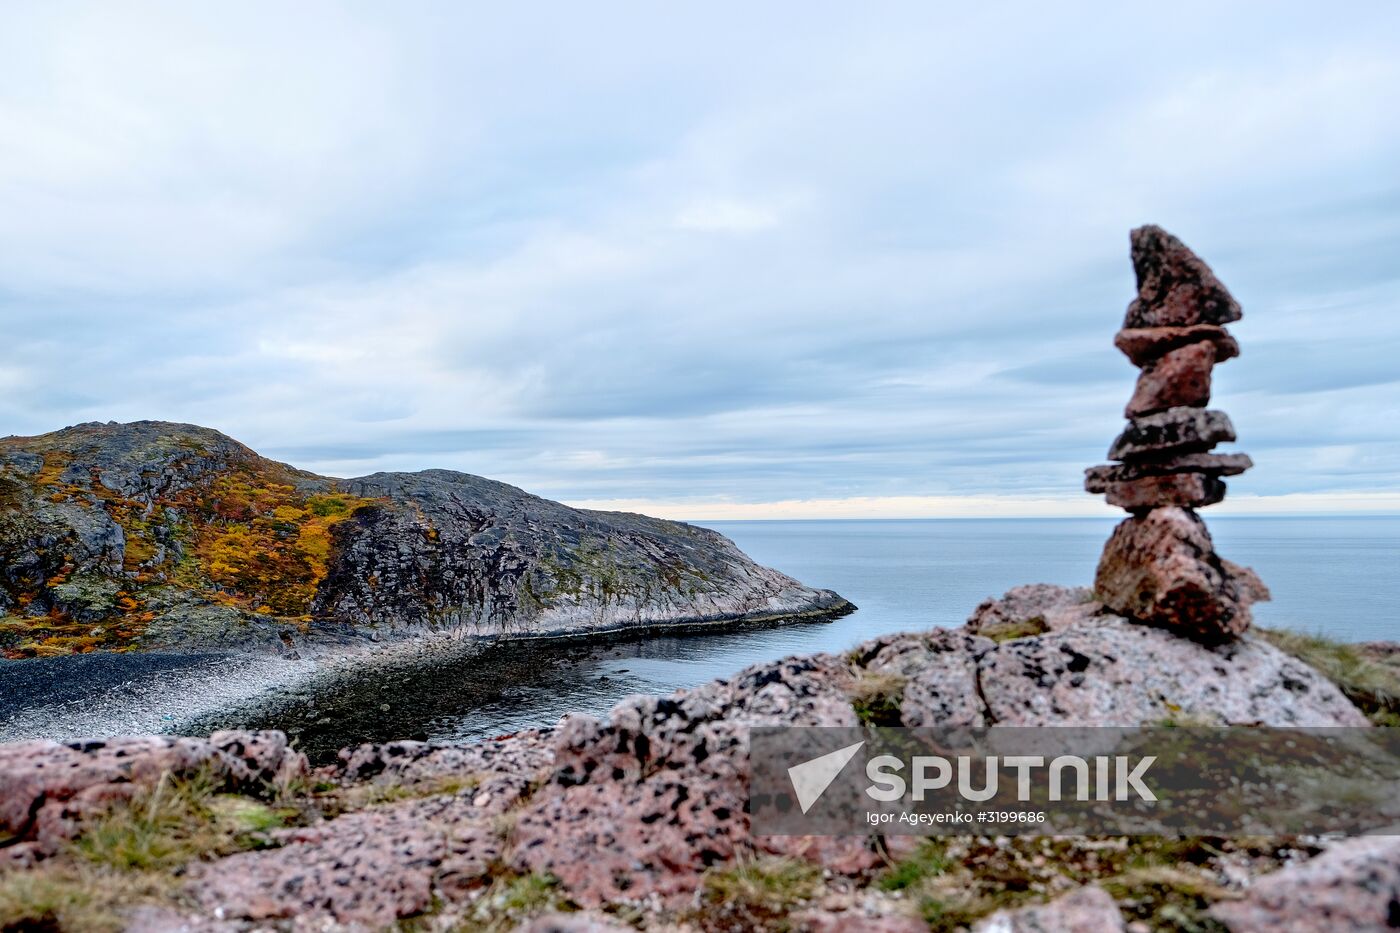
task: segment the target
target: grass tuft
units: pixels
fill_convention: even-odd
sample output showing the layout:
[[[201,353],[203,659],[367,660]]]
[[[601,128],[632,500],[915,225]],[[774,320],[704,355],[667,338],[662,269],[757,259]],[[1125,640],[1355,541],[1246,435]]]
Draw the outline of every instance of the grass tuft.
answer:
[[[950,866],[946,842],[940,839],[931,839],[922,843],[915,853],[896,864],[878,879],[878,887],[886,891],[903,890],[918,885],[926,879],[943,874]]]
[[[72,847],[76,855],[93,864],[121,870],[154,871],[168,870],[198,859],[218,856],[272,844],[266,833],[284,825],[287,815],[249,798],[218,793],[220,782],[200,773],[189,778],[163,778],[151,792],[114,807],[110,812],[88,824]]]
[[[887,672],[859,671],[849,691],[850,700],[859,720],[865,725],[897,727],[902,724],[900,711],[906,680],[904,676]]]
[[[1320,634],[1312,634],[1255,627],[1259,635],[1271,644],[1317,670],[1339,687],[1345,695],[1377,725],[1400,726],[1400,655],[1385,660],[1368,653],[1363,647],[1334,640]]]
[[[999,643],[1046,633],[1050,628],[1042,616],[1035,616],[1026,619],[1010,620],[988,624],[983,626],[977,630],[977,634]]]
[[[29,869],[9,871],[0,875],[0,930],[4,933],[44,933],[66,931],[77,933],[114,933],[128,927],[123,913],[140,903],[168,903],[173,882],[169,877],[151,873],[120,872],[80,863],[50,861]]]
[[[462,932],[489,933],[516,929],[525,921],[538,914],[554,911],[572,911],[578,908],[562,890],[558,879],[549,874],[532,873],[523,875],[511,875],[498,878],[487,892],[478,899],[465,925],[459,928]]]
[[[764,857],[742,861],[709,871],[704,877],[700,894],[701,908],[695,919],[704,930],[786,929],[785,918],[794,909],[816,897],[822,887],[822,871],[816,864],[787,858]]]

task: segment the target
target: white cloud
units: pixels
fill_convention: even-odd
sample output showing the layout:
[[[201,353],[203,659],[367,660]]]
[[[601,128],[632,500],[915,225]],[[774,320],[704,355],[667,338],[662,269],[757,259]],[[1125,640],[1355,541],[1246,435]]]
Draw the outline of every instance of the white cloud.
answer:
[[[713,11],[602,5],[558,10],[548,31],[513,8],[248,5],[237,7],[49,4],[0,12],[0,381],[0,432],[32,433],[87,419],[162,417],[209,424],[305,467],[343,473],[444,466],[492,475],[559,498],[764,512],[1099,509],[1077,486],[1117,429],[1133,373],[1109,343],[1131,291],[1126,229],[1157,219],[1202,251],[1244,303],[1243,357],[1220,369],[1216,393],[1260,467],[1232,484],[1231,499],[1400,487],[1400,382],[1393,380],[1400,248],[1400,130],[1389,102],[1400,96],[1400,9],[1365,3],[1341,18],[1299,3],[1269,15],[1189,2],[1169,21],[1116,4],[1067,20],[1062,10],[1023,11],[1014,27],[996,12],[906,4],[877,17],[851,7],[744,9],[745,30]]]
[[[676,215],[675,224],[679,229],[702,232],[746,234],[764,230],[778,225],[780,221],[778,213],[769,207],[737,200],[717,199],[692,201]]]

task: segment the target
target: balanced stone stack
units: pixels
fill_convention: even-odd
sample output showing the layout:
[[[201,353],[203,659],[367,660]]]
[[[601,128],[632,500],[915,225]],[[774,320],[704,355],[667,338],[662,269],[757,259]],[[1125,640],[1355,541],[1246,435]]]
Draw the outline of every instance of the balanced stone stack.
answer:
[[[1087,469],[1085,486],[1133,515],[1114,530],[1101,559],[1096,578],[1096,595],[1110,610],[1146,623],[1164,626],[1206,643],[1223,642],[1241,634],[1250,623],[1249,603],[1270,597],[1254,572],[1219,558],[1196,508],[1222,501],[1226,490],[1222,476],[1240,474],[1253,465],[1247,455],[1211,453],[1217,443],[1235,441],[1234,428],[1225,413],[1208,409],[1213,365],[1237,356],[1240,348],[1223,325],[1240,319],[1242,310],[1206,264],[1174,237],[1155,225],[1132,231],[1132,258],[1139,288],[1114,343],[1141,372],[1125,413],[1130,423],[1109,448],[1111,463]]]

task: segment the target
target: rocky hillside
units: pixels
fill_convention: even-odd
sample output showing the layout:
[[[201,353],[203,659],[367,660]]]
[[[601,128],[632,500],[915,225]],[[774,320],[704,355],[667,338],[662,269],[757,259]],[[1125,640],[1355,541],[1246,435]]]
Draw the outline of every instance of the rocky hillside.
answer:
[[[271,461],[215,430],[165,422],[83,424],[41,436],[0,438],[0,651],[13,658],[104,649],[263,646],[283,649],[344,638],[395,639],[433,631],[490,636],[549,636],[786,618],[842,611],[845,600],[753,563],[726,538],[704,528],[632,514],[577,510],[480,477],[443,470],[377,474],[348,481],[323,477]]]

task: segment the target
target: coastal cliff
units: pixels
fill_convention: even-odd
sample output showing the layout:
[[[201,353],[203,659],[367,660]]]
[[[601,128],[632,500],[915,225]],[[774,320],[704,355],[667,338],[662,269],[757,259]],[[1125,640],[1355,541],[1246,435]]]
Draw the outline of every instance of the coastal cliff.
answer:
[[[348,480],[319,476],[265,458],[216,430],[145,420],[129,424],[87,423],[41,436],[0,438],[0,649],[11,658],[95,650],[257,647],[285,652],[348,640],[386,641],[439,632],[462,637],[546,637],[769,621],[839,612],[850,607],[838,594],[811,588],[752,561],[725,537],[708,529],[634,514],[573,509],[502,483],[458,472],[384,473]]]

